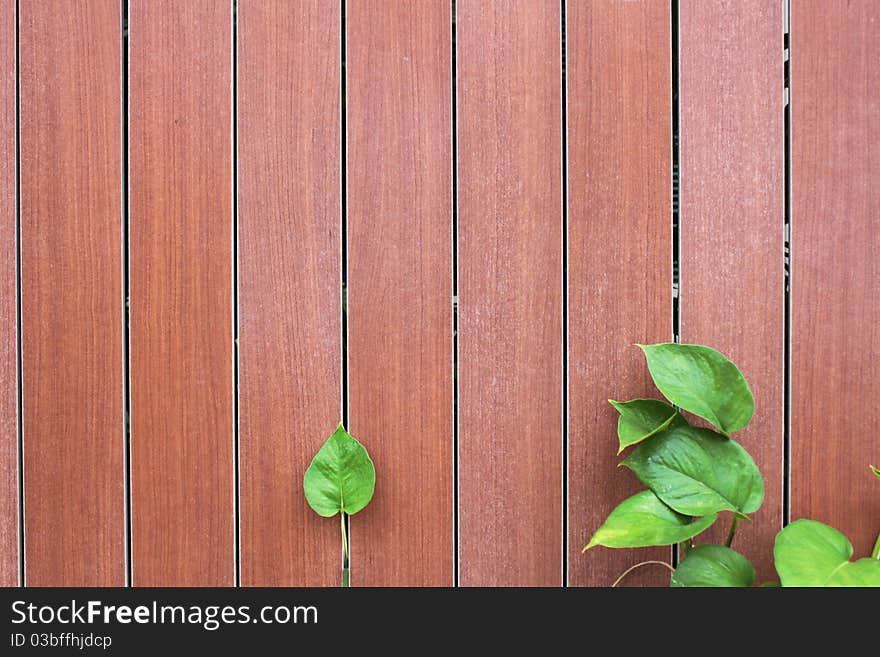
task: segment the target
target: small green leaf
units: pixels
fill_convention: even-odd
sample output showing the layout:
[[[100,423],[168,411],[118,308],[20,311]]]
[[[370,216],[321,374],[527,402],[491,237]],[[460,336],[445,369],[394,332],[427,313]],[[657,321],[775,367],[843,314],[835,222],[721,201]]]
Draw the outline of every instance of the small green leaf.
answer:
[[[618,421],[619,453],[627,447],[638,443],[672,426],[683,426],[687,424],[686,420],[671,406],[663,401],[652,399],[637,399],[625,402],[609,401],[620,414]]]
[[[752,587],[755,577],[755,571],[751,563],[743,556],[724,545],[699,545],[689,551],[687,555],[680,563],[673,574],[671,580],[671,587]]]
[[[737,367],[720,352],[702,345],[664,343],[652,345],[639,345],[645,353],[650,373],[657,387],[672,404],[706,419],[726,435],[744,427],[749,423],[754,411],[754,399],[747,382]]]
[[[744,515],[756,511],[762,504],[764,493],[763,479],[751,456],[737,443],[708,429],[686,426],[664,431],[641,445],[620,464],[629,468],[665,503],[677,512],[691,516],[700,516],[725,510]]]
[[[376,476],[374,466],[365,448],[340,424],[316,454],[305,474],[303,484],[306,499],[313,510],[323,517],[331,517],[340,512],[352,515],[363,509],[371,500],[374,492]]]
[[[777,534],[774,549],[775,566],[783,587],[860,586],[880,587],[880,561],[864,558],[854,562],[850,561],[853,551],[852,544],[841,532],[820,522],[804,519],[793,522]]]
[[[597,530],[584,550],[599,545],[611,548],[642,547],[661,545],[671,545],[688,539],[700,533],[713,524],[717,518],[717,514],[711,514],[701,518],[691,518],[677,513],[664,504],[652,491],[643,491],[623,501],[613,510],[601,527]]]
[[[879,469],[872,465],[869,466],[877,478],[880,479],[880,469]]]

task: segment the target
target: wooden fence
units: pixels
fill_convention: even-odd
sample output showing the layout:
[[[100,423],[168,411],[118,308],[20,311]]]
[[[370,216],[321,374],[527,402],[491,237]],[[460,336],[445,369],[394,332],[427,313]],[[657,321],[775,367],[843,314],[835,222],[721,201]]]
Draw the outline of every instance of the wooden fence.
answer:
[[[766,476],[767,501],[736,543],[770,579],[773,536],[788,519],[809,516],[841,528],[865,554],[878,527],[880,492],[866,466],[880,461],[880,270],[880,87],[878,6],[870,0],[791,0],[790,29],[783,0],[567,0],[237,0],[0,0],[0,584],[13,585],[335,585],[341,572],[338,526],[311,513],[301,492],[302,475],[314,451],[342,417],[374,457],[379,479],[373,504],[351,520],[353,585],[605,585],[637,557],[630,551],[579,551],[610,509],[636,486],[634,476],[615,467],[615,413],[605,400],[655,394],[635,342],[683,341],[711,344],[739,363],[758,400],[755,419],[742,438]],[[645,572],[639,583],[661,583],[663,574]]]

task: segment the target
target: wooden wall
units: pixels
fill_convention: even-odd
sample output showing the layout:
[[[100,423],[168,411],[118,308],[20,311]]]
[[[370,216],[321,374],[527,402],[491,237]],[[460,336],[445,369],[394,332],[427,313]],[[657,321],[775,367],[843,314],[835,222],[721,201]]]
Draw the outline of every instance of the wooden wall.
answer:
[[[787,520],[810,516],[842,529],[865,554],[879,529],[880,491],[867,466],[880,463],[878,396],[880,297],[880,74],[874,61],[880,26],[871,0],[797,0],[787,19],[782,1],[456,0],[193,0],[0,0],[0,585],[335,585],[341,568],[337,525],[314,516],[303,500],[300,481],[312,455],[341,418],[368,448],[379,471],[375,502],[351,521],[353,585],[608,585],[636,556],[630,551],[580,550],[611,508],[636,487],[633,474],[616,469],[615,411],[604,400],[656,395],[634,342],[694,341],[717,347],[739,364],[756,395],[756,418],[741,438],[765,474],[767,500],[736,546],[755,561],[761,581],[772,577],[772,539]],[[662,584],[664,573],[644,571],[632,583]]]

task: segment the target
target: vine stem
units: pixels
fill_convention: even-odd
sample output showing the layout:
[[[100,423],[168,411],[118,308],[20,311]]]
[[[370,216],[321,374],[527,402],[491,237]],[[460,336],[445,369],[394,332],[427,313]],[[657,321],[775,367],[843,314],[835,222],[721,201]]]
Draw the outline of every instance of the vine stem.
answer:
[[[342,587],[350,587],[349,572],[349,548],[345,520],[345,512],[340,512],[342,544],[343,554]]]
[[[654,560],[650,560],[635,564],[622,573],[615,581],[612,585],[612,588],[617,587],[622,580],[633,571],[643,566],[650,565],[661,565],[665,567],[673,573],[675,572],[674,568],[669,564],[663,561]]]
[[[730,530],[726,542],[726,546],[731,547],[735,534],[739,520],[738,516],[734,515]]]

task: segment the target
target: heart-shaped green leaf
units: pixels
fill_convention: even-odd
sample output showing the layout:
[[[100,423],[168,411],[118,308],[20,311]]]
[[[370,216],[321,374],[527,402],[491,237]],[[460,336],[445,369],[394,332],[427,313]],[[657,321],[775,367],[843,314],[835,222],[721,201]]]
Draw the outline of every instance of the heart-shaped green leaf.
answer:
[[[707,420],[725,434],[741,429],[749,423],[754,411],[754,400],[747,382],[737,367],[720,352],[702,345],[664,343],[652,345],[639,345],[645,354],[650,373],[657,387],[671,403]]]
[[[793,522],[777,534],[774,549],[775,566],[783,587],[861,586],[866,587],[880,586],[880,561],[866,558],[851,563],[853,548],[849,540],[839,531],[818,521],[801,519]]]
[[[346,431],[341,423],[316,454],[305,474],[303,484],[306,499],[313,510],[323,517],[331,517],[340,512],[352,515],[363,509],[370,501],[374,492],[376,476],[374,466],[364,446]]]
[[[686,420],[671,406],[663,401],[652,399],[635,399],[627,402],[609,401],[620,414],[618,421],[619,454],[627,447],[638,443],[672,426],[683,426],[687,424]]]
[[[648,490],[639,493],[625,500],[613,510],[601,527],[597,530],[584,550],[585,551],[597,545],[613,548],[642,547],[675,544],[695,536],[713,524],[717,518],[717,514],[711,514],[701,518],[692,518],[677,513],[664,504],[654,493]]]
[[[628,467],[666,504],[679,513],[691,516],[700,516],[726,510],[744,516],[757,510],[763,502],[764,486],[760,472],[750,455],[736,442],[707,429],[686,426],[667,430],[640,445],[621,465]]]
[[[725,545],[699,545],[690,550],[677,567],[671,578],[671,587],[752,587],[755,577],[755,571],[751,563],[745,557]]]

